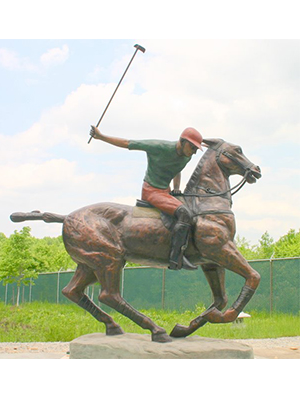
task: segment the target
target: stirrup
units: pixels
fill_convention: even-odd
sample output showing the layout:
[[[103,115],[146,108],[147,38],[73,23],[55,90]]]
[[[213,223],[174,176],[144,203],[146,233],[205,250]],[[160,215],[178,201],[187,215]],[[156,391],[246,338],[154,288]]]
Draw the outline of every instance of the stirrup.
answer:
[[[197,270],[198,268],[199,267],[194,265],[184,256],[183,255],[182,267],[183,269],[190,270]]]
[[[182,261],[177,263],[177,262],[170,260],[170,264],[168,268],[168,269],[173,270],[179,270],[183,268],[183,269],[190,270],[197,270],[198,268],[199,267],[195,266],[189,262],[189,260],[184,256],[183,255]]]

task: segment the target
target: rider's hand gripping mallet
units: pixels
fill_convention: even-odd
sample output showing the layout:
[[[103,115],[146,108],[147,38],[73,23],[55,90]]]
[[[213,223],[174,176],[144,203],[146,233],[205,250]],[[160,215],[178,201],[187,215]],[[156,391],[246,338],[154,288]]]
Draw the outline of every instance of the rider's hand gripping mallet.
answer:
[[[132,62],[138,50],[142,51],[143,53],[147,50],[141,46],[137,44],[133,46],[136,48],[136,49],[128,65],[119,82],[116,88],[107,105],[96,126],[97,127],[99,126],[113,98],[121,83],[124,77]],[[89,138],[88,144],[89,144],[93,137],[91,134],[90,140]]]

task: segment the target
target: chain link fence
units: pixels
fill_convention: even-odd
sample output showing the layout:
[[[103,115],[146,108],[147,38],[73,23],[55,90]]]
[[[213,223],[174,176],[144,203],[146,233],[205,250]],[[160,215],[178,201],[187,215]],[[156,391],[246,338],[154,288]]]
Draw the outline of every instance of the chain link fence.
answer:
[[[166,269],[147,267],[124,267],[121,282],[121,292],[124,298],[134,307],[138,309],[147,309],[152,308],[184,311],[189,309],[193,310],[197,304],[211,305],[212,299],[211,291],[201,268],[196,271],[171,271]],[[246,309],[253,310],[298,314],[300,310],[300,257],[291,258],[249,261],[250,265],[261,274],[261,283]],[[71,302],[62,295],[62,290],[72,278],[74,271],[40,274],[36,280],[27,286],[22,286],[20,296],[20,303],[32,302],[69,303]],[[228,304],[231,305],[237,297],[244,283],[244,279],[236,274],[226,270],[226,292],[229,299]],[[0,285],[0,301],[6,304],[16,304],[17,288],[16,284],[7,284],[6,286]],[[86,292],[97,304],[101,287],[97,283],[87,288]]]

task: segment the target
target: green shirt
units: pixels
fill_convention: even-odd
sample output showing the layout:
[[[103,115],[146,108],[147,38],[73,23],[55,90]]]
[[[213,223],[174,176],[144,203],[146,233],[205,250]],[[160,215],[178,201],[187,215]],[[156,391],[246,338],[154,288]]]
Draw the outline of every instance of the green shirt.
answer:
[[[191,159],[191,157],[182,156],[178,155],[176,148],[176,142],[160,140],[142,140],[138,141],[134,140],[129,140],[129,150],[141,150],[147,152],[148,165],[144,180],[152,186],[162,189],[168,188],[172,180],[177,174],[181,172],[186,165]]]

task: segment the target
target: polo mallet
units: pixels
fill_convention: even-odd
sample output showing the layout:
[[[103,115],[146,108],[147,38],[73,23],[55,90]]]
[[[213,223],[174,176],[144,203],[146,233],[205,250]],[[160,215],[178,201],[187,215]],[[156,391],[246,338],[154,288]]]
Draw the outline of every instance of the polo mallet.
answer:
[[[141,51],[144,53],[145,53],[146,49],[141,46],[137,44],[133,45],[136,49],[128,65],[119,82],[105,109],[98,122],[96,126],[97,127],[99,126],[110,104],[112,100],[122,81],[134,58],[139,49]],[[92,135],[87,143],[89,144],[93,137]]]

